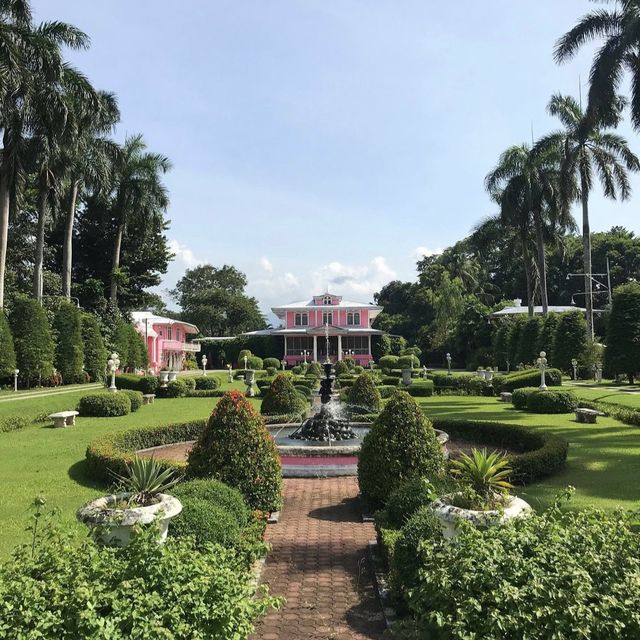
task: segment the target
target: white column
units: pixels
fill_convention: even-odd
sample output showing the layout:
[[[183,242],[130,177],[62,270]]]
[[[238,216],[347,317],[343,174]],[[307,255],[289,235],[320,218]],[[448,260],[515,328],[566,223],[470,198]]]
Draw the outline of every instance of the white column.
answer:
[[[286,359],[287,353],[287,337],[288,336],[284,335],[284,350],[283,359]]]
[[[338,338],[338,360],[342,360],[342,341],[341,339],[342,337],[339,333]]]
[[[371,336],[369,333],[368,338],[368,351],[370,358],[372,353],[371,342]]]
[[[318,362],[317,345],[317,337],[315,334],[313,337],[313,358],[314,362]]]

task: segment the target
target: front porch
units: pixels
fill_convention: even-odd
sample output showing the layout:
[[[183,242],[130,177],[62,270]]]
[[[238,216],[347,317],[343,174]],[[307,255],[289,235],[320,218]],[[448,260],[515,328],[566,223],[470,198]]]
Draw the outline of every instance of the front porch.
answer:
[[[284,359],[289,367],[290,366],[306,362],[324,362],[328,360],[334,363],[341,360],[345,357],[351,357],[361,366],[368,367],[372,359],[371,350],[371,334],[359,335],[348,335],[348,332],[334,327],[327,338],[324,334],[324,327],[321,331],[315,332],[310,329],[307,335],[297,336],[284,335]]]

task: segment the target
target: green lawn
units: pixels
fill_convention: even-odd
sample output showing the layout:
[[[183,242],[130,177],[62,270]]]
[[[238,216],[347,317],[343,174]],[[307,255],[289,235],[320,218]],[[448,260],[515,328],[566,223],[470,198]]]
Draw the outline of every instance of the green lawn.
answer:
[[[422,399],[421,404],[429,417],[497,420],[546,430],[566,439],[570,444],[567,466],[564,471],[538,483],[519,490],[519,494],[537,508],[549,506],[557,492],[570,484],[577,488],[572,504],[576,508],[591,506],[607,509],[622,507],[626,509],[640,509],[640,484],[637,480],[640,476],[640,428],[625,425],[611,418],[600,417],[596,426],[576,423],[573,414],[557,415],[538,415],[515,410],[511,405],[501,403],[493,398],[442,396]]]
[[[63,522],[82,530],[75,522],[74,513],[81,504],[105,492],[103,488],[87,478],[84,472],[85,451],[89,442],[101,435],[130,428],[181,422],[208,417],[218,398],[184,398],[171,400],[157,400],[153,405],[143,406],[137,413],[115,418],[77,418],[76,426],[65,429],[53,429],[47,423],[34,424],[18,432],[0,433],[0,556],[5,557],[17,542],[24,541],[30,502],[38,494],[45,494],[49,506],[59,508]],[[42,413],[74,408],[79,398],[88,392],[85,390],[79,393],[0,403],[0,415],[24,415],[33,418]],[[234,384],[238,389],[243,385]]]

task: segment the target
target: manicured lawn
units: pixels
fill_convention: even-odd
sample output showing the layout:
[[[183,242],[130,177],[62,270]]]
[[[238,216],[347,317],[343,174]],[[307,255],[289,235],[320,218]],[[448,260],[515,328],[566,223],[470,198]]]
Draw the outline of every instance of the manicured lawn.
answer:
[[[21,431],[0,434],[0,557],[6,557],[15,544],[24,541],[30,503],[37,494],[45,494],[49,506],[59,508],[62,522],[76,528],[79,532],[83,530],[75,521],[74,512],[84,502],[103,493],[104,489],[85,476],[84,469],[85,450],[89,442],[101,435],[131,428],[181,422],[208,417],[218,398],[185,398],[170,400],[158,400],[152,405],[141,407],[138,412],[118,418],[78,418],[75,428],[53,429],[47,424],[33,424]],[[79,398],[88,391],[78,393],[12,402],[0,403],[0,415],[26,415],[31,418],[46,412],[74,408]]]
[[[640,392],[636,391],[621,391],[618,389],[614,389],[603,387],[593,387],[567,386],[580,398],[592,401],[600,401],[618,404],[629,408],[640,409]]]
[[[430,417],[496,420],[547,430],[566,439],[570,444],[568,462],[564,471],[540,482],[517,491],[537,509],[549,506],[558,492],[568,485],[576,486],[576,493],[571,503],[574,509],[592,506],[607,509],[622,507],[626,509],[640,509],[640,484],[637,480],[640,476],[640,428],[625,425],[611,418],[599,417],[597,425],[587,425],[576,423],[573,414],[557,415],[538,415],[515,410],[511,405],[503,404],[492,398],[468,397],[436,397],[421,399],[421,404]]]

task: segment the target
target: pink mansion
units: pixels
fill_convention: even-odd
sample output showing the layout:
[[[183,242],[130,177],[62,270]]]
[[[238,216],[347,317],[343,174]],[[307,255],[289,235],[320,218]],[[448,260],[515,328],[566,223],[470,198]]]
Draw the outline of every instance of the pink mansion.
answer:
[[[353,358],[360,364],[366,367],[372,359],[371,337],[385,333],[370,327],[373,321],[383,308],[377,305],[343,300],[341,296],[326,293],[307,300],[272,308],[273,313],[284,323],[281,328],[252,332],[246,335],[263,335],[284,336],[284,358],[289,366],[305,360],[323,362],[328,359],[334,362],[348,356]]]

